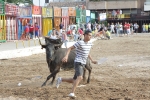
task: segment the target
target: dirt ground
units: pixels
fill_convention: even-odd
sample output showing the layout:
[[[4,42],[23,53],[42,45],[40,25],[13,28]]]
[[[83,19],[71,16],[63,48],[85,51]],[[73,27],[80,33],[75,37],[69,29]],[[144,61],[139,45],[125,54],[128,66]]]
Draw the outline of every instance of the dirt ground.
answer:
[[[110,40],[98,40],[94,42],[94,45],[91,51],[91,56],[96,60],[103,58],[107,58],[107,60],[101,64],[97,65],[92,64],[93,70],[92,68],[91,80],[90,84],[86,84],[86,86],[82,87],[78,87],[76,91],[76,96],[77,96],[74,100],[150,100],[150,34],[139,34],[134,36],[126,37],[114,37]],[[5,60],[0,60],[0,100],[72,100],[72,98],[67,97],[72,87],[72,84],[62,83],[58,89],[55,88],[56,81],[52,86],[47,84],[45,87],[41,87],[42,84],[46,79],[49,72],[45,58],[45,54],[37,54],[39,55],[34,55],[27,57],[18,58]],[[66,71],[62,70],[59,74],[58,72],[56,79],[58,76],[65,77],[72,77],[74,73],[74,70]],[[21,83],[21,86],[18,86],[18,83]]]

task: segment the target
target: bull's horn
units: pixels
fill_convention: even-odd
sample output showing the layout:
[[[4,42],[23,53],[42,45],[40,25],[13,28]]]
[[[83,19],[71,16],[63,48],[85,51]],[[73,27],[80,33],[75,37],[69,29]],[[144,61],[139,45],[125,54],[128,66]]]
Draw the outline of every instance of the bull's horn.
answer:
[[[41,44],[41,49],[43,49],[43,46],[39,37],[38,36],[39,42],[40,46]]]
[[[39,44],[42,45],[40,38],[38,36],[39,42]]]

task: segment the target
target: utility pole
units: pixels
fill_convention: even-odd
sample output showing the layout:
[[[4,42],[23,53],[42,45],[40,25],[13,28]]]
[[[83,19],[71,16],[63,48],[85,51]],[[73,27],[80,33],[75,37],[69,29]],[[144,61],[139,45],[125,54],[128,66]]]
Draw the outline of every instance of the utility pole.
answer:
[[[40,0],[39,1],[39,7],[40,5]]]

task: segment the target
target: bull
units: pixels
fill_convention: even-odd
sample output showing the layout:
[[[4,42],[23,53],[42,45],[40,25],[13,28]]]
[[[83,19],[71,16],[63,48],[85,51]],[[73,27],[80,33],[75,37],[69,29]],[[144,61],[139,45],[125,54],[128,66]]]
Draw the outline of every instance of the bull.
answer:
[[[52,73],[47,77],[46,81],[41,85],[44,86],[45,86],[47,82],[51,77],[52,79],[52,80],[50,84],[52,85],[53,84],[56,77],[56,74],[60,71],[61,67],[63,69],[70,69],[74,68],[74,61],[75,57],[76,53],[75,55],[75,50],[71,50],[70,54],[69,54],[67,63],[63,63],[62,60],[66,54],[67,53],[67,49],[65,48],[60,48],[63,43],[62,43],[60,39],[54,40],[50,39],[46,37],[45,38],[45,43],[46,43],[45,45],[41,44],[41,42],[39,38],[39,42],[41,46],[41,47],[46,49],[46,59],[50,73]],[[86,68],[88,71],[88,76],[87,83],[91,82],[90,81],[90,78],[92,69],[91,64],[89,59],[87,59],[87,62],[84,69],[83,77],[83,81],[87,80],[86,79]]]

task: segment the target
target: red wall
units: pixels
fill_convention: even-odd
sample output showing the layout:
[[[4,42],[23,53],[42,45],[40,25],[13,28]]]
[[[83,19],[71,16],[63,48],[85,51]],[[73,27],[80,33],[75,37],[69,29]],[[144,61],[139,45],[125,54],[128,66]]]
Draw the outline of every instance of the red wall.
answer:
[[[32,6],[32,14],[37,15],[41,15],[41,7],[37,6]]]

